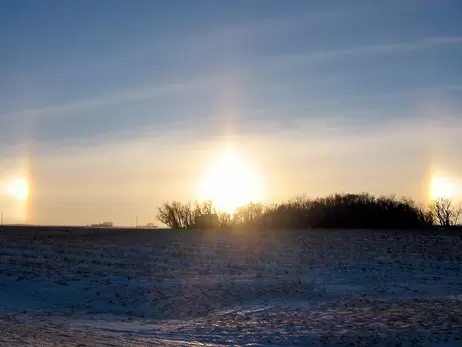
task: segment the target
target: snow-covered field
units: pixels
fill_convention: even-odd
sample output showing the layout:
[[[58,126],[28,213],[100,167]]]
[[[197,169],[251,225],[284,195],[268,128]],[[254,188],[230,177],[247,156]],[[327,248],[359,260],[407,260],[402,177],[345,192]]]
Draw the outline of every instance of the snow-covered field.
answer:
[[[357,231],[251,231],[241,232],[139,231],[74,232],[26,232],[0,231],[0,346],[245,346],[372,346],[462,346],[462,239],[457,232]]]

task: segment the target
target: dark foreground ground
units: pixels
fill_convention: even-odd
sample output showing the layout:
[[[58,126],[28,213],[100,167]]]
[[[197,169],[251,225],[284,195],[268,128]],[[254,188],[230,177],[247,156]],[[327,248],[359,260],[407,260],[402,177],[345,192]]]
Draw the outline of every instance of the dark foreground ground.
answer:
[[[65,228],[26,229],[17,227],[0,229],[0,346],[222,346],[241,345],[264,346],[310,345],[321,346],[462,346],[462,234],[456,231],[372,231],[320,230],[298,231],[247,231],[235,232]]]

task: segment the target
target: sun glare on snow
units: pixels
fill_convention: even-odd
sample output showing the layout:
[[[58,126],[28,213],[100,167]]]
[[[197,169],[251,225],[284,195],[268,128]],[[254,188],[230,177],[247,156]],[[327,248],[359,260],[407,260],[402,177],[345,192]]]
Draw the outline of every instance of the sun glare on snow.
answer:
[[[213,205],[216,209],[232,213],[237,208],[247,203],[252,202],[260,201],[262,197],[260,185],[258,179],[246,164],[240,159],[235,151],[229,149],[222,152],[205,174],[199,186],[199,196],[201,200],[213,200]]]
[[[23,178],[18,178],[10,181],[5,185],[5,192],[10,196],[17,200],[22,201],[28,200],[27,199],[29,195],[29,188],[27,180]]]

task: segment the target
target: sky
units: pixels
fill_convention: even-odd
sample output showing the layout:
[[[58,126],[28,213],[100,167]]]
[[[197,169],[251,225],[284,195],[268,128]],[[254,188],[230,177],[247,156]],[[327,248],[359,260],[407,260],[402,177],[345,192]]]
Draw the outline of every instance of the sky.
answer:
[[[410,197],[425,204],[433,178],[445,181],[455,199],[462,193],[462,25],[462,4],[459,0],[357,1],[309,1],[235,0],[159,1],[129,0],[31,1],[0,1],[0,186],[8,187],[13,180],[25,179],[29,186],[29,199],[17,199],[4,189],[0,192],[0,207],[7,223],[67,224],[82,225],[112,220],[116,225],[133,225],[137,215],[141,224],[155,222],[156,207],[165,200],[191,200],[201,197],[197,188],[223,152],[232,148],[242,167],[251,172],[263,202],[277,202],[302,193],[313,197],[338,192],[363,192]]]

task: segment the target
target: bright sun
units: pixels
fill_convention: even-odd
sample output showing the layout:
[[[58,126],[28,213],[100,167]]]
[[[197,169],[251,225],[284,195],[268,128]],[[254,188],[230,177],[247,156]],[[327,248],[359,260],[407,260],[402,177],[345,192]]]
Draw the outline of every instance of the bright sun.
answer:
[[[229,149],[220,154],[217,160],[205,174],[199,186],[199,195],[201,200],[213,200],[213,205],[216,209],[232,213],[237,208],[247,203],[259,201],[262,197],[259,182],[255,176],[249,169],[237,156],[233,150]]]
[[[430,199],[432,200],[440,198],[453,198],[456,193],[456,187],[454,183],[445,178],[441,176],[433,176],[431,181],[430,190]]]
[[[5,192],[16,200],[23,201],[27,200],[27,199],[29,195],[29,188],[27,180],[23,178],[18,178],[10,181],[5,185]]]

